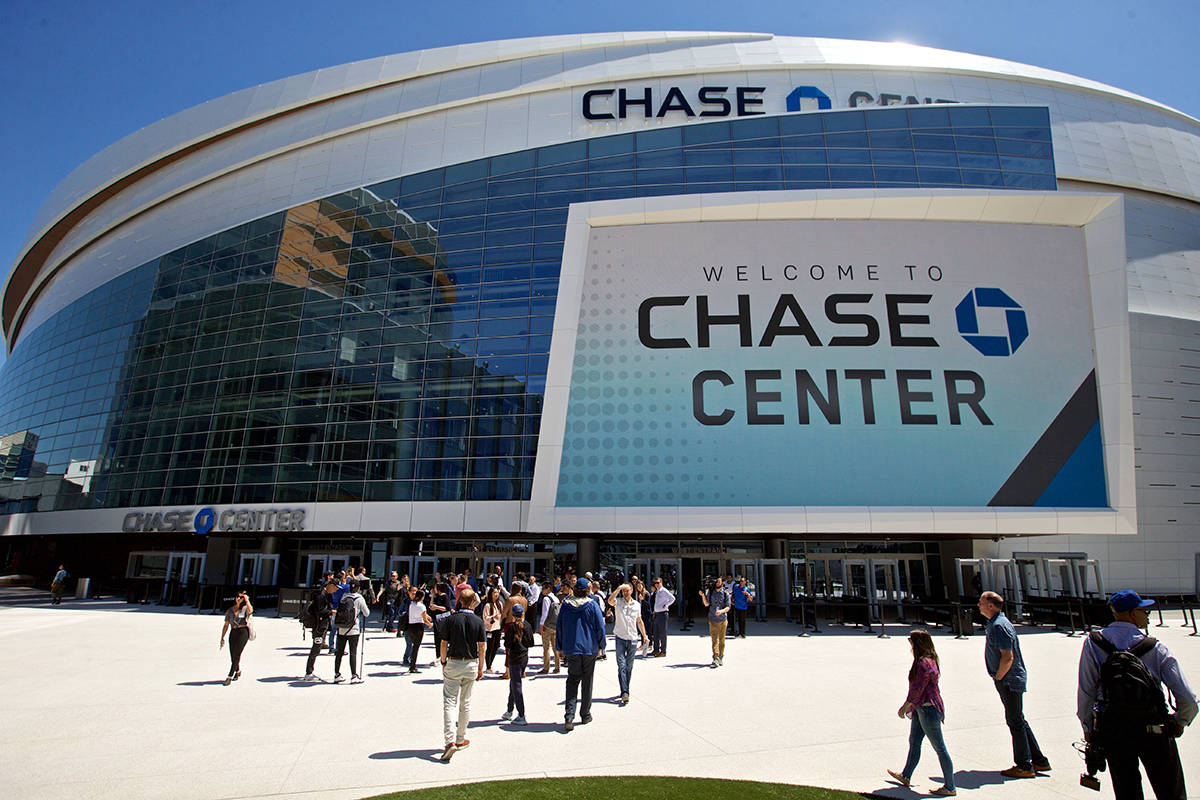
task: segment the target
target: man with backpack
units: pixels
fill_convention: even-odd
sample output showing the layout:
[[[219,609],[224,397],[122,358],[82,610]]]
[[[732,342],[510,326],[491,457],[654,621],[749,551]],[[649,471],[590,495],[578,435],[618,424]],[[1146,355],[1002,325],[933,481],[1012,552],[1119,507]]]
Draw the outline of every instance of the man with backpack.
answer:
[[[1183,771],[1175,740],[1197,715],[1197,699],[1167,647],[1144,633],[1154,600],[1144,600],[1133,590],[1120,590],[1108,598],[1115,622],[1100,631],[1093,631],[1083,645],[1079,666],[1077,714],[1090,747],[1102,747],[1117,800],[1141,800],[1143,793],[1137,763],[1141,763],[1158,800],[1183,800],[1186,796]],[[1164,682],[1175,699],[1175,713],[1171,715],[1160,688]]]
[[[316,659],[324,645],[325,637],[329,630],[333,616],[333,594],[338,588],[336,583],[329,581],[323,586],[315,590],[309,603],[301,612],[300,620],[311,632],[312,645],[309,652],[305,676],[302,680],[306,682],[315,682],[319,681],[314,672]]]
[[[348,643],[350,651],[351,683],[358,684],[363,682],[360,670],[359,646],[361,633],[365,630],[365,622],[370,613],[369,607],[359,591],[357,581],[349,583],[348,591],[339,600],[334,617],[334,626],[338,632],[337,649],[335,659],[335,683],[341,683],[345,680],[341,673],[341,663]]]

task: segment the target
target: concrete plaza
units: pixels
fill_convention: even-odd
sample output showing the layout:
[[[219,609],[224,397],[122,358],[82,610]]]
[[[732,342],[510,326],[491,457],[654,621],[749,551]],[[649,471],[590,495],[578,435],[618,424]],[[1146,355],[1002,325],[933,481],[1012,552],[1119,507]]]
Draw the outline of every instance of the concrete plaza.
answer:
[[[629,707],[618,707],[614,656],[597,664],[594,722],[565,735],[562,728],[563,673],[526,680],[527,727],[502,723],[508,681],[488,677],[474,691],[470,748],[441,764],[441,682],[434,667],[410,677],[401,669],[402,641],[378,632],[377,614],[366,642],[364,685],[299,684],[308,648],[297,622],[265,613],[257,620],[257,639],[245,649],[242,680],[224,688],[229,655],[217,647],[222,617],[105,600],[71,601],[52,608],[45,593],[3,588],[0,592],[4,723],[0,728],[0,790],[27,798],[226,798],[293,797],[349,800],[389,791],[488,779],[546,776],[648,774],[751,779],[833,787],[897,798],[917,797],[940,784],[938,761],[927,745],[910,789],[895,786],[884,770],[903,766],[909,723],[895,715],[905,695],[910,656],[902,627],[891,627],[889,639],[836,625],[808,638],[797,637],[798,626],[783,622],[751,625],[749,639],[728,641],[725,667],[710,670],[709,638],[703,622],[687,634],[672,626],[668,658],[637,660]],[[985,798],[1112,798],[1108,777],[1099,796],[1077,785],[1082,763],[1070,745],[1081,736],[1074,716],[1076,667],[1081,640],[1047,629],[1021,629],[1021,642],[1031,677],[1025,712],[1054,770],[1033,780],[1004,780],[997,772],[1013,762],[1000,702],[983,667],[982,636],[959,640],[935,629],[947,712],[946,735],[961,795]],[[1194,687],[1200,683],[1200,641],[1170,613],[1166,627],[1150,629],[1177,654]],[[1200,798],[1200,728],[1179,740],[1191,798]],[[317,673],[331,680],[334,660],[323,654]],[[429,636],[420,661],[434,661]]]

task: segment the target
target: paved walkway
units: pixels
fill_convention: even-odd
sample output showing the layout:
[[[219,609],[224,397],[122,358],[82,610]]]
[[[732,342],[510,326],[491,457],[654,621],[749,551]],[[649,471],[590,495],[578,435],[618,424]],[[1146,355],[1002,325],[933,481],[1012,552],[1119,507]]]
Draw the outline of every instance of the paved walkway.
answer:
[[[910,790],[890,784],[884,769],[902,767],[909,723],[894,714],[904,698],[910,654],[900,628],[887,640],[850,628],[799,639],[795,624],[751,625],[751,638],[728,642],[725,667],[710,670],[707,631],[671,632],[668,658],[637,661],[629,707],[618,708],[615,657],[597,665],[595,722],[564,735],[560,724],[564,674],[533,678],[526,685],[529,725],[521,729],[501,723],[508,682],[488,677],[474,692],[471,746],[445,765],[436,760],[441,748],[441,687],[437,669],[410,676],[401,671],[402,640],[373,632],[366,641],[365,685],[298,684],[307,650],[298,622],[264,615],[244,656],[242,680],[223,688],[229,657],[217,648],[221,617],[101,601],[73,601],[51,608],[44,594],[5,588],[0,593],[0,669],[6,677],[2,705],[0,790],[26,798],[206,798],[293,797],[348,800],[395,790],[504,777],[605,774],[653,774],[754,779],[834,787],[900,798],[917,797],[940,783],[937,759],[927,747]],[[1004,781],[996,772],[1011,764],[1010,742],[998,699],[982,667],[982,637],[960,640],[935,632],[943,667],[942,691],[947,705],[947,736],[961,796],[1016,799],[1112,797],[1107,778],[1099,796],[1077,786],[1081,763],[1070,744],[1081,737],[1074,716],[1074,681],[1080,641],[1055,632],[1024,630],[1021,640],[1032,678],[1025,711],[1055,770],[1034,780]],[[1194,684],[1200,684],[1200,637],[1190,637],[1177,616],[1151,631],[1175,651]],[[1200,798],[1200,728],[1180,739],[1191,798]],[[321,656],[317,672],[331,679],[332,657]],[[433,661],[432,648],[425,644],[421,661]]]

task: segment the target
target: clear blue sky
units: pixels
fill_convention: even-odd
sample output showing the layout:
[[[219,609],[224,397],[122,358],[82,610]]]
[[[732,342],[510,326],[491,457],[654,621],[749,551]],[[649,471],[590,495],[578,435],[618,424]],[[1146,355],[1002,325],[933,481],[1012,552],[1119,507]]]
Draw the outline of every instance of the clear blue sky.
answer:
[[[1,0],[0,5],[0,144],[5,190],[0,197],[0,265],[10,270],[36,211],[51,189],[80,163],[126,134],[185,108],[246,87],[314,69],[392,53],[476,41],[538,35],[623,30],[723,30],[906,42],[997,57],[1062,71],[1121,87],[1200,117],[1200,4],[1194,0],[1119,2],[1112,0],[920,0],[913,2],[830,2],[826,0],[653,0],[465,2],[461,0],[426,2],[276,0],[186,0]]]

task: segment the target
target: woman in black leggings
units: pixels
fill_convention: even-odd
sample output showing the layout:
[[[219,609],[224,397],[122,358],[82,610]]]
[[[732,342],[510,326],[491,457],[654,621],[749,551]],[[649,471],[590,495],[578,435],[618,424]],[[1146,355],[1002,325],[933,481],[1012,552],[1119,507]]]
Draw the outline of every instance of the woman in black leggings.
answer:
[[[425,629],[433,625],[432,619],[427,612],[424,602],[424,593],[419,590],[409,604],[406,622],[406,631],[412,644],[412,656],[410,662],[409,673],[414,674],[419,672],[417,667],[419,650],[422,642]]]
[[[250,629],[253,607],[244,591],[239,591],[234,604],[226,613],[220,640],[219,648],[224,647],[227,631],[229,635],[229,649],[231,661],[230,672],[222,684],[226,686],[241,676],[240,659],[243,651],[250,637]]]

